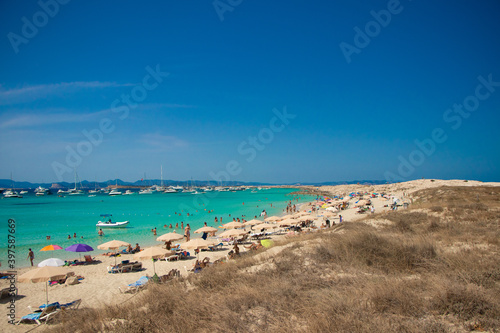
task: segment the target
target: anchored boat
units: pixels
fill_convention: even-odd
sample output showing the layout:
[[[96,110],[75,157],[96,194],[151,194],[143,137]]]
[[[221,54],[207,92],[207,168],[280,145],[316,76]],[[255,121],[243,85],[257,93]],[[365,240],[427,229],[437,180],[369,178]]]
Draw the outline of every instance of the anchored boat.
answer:
[[[110,227],[117,228],[124,227],[129,224],[129,221],[117,222],[113,222],[111,218],[112,215],[110,214],[103,214],[99,215],[104,218],[102,219],[105,221],[98,221],[98,224],[97,222],[96,227]]]

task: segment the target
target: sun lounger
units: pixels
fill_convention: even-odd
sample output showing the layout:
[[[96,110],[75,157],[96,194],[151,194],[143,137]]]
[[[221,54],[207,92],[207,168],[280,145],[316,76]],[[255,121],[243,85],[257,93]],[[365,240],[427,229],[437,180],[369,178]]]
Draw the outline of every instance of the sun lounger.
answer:
[[[74,310],[78,309],[81,303],[81,299],[77,299],[77,300],[67,303],[63,304],[60,305],[61,308],[65,310]]]
[[[58,313],[61,309],[61,308],[58,302],[47,305],[49,306],[45,305],[45,307],[41,306],[41,311],[32,313],[22,317],[17,323],[17,325],[21,324],[22,323],[36,323],[40,326],[44,321],[46,323],[50,318]]]
[[[138,271],[142,270],[142,263],[140,262],[134,262],[132,263],[121,263],[115,266],[109,266],[107,267],[108,273],[122,273]]]
[[[221,250],[223,246],[223,245],[222,241],[221,243],[215,245],[209,246],[210,251]]]
[[[125,293],[129,293],[127,292],[134,293],[138,291],[146,286],[149,280],[149,277],[147,276],[142,276],[140,279],[133,283],[126,286],[127,287],[119,287],[120,292]]]
[[[190,253],[186,251],[182,251],[178,252],[175,254],[179,256],[179,259],[183,259],[188,258],[190,257]]]

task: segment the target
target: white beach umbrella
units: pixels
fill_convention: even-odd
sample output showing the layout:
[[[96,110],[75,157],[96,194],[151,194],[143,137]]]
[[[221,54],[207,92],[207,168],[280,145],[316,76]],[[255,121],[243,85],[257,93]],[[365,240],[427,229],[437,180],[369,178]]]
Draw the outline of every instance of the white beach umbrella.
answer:
[[[282,218],[276,216],[272,216],[267,218],[264,220],[267,222],[274,222],[282,220]]]
[[[44,260],[38,264],[38,267],[50,266],[55,267],[64,266],[65,264],[66,263],[62,260],[57,258],[50,258],[45,260]]]

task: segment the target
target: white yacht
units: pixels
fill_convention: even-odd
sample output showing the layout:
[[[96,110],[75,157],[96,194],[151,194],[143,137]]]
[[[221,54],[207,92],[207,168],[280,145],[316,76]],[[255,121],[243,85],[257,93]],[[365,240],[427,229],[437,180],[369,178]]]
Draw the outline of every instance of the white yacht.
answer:
[[[109,194],[111,196],[113,196],[122,195],[123,193],[117,189],[114,189],[110,191]]]
[[[23,196],[21,195],[16,191],[12,189],[10,190],[8,190],[3,193],[4,198],[22,198]]]

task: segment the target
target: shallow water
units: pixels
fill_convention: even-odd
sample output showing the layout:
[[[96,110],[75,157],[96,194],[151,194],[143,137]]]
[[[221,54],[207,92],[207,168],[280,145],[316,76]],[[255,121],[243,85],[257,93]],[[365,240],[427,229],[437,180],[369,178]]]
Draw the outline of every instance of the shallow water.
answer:
[[[264,208],[269,216],[282,214],[288,202],[293,199],[295,204],[313,199],[303,195],[299,197],[287,196],[294,189],[283,189],[273,188],[268,190],[260,190],[253,194],[250,190],[234,192],[210,192],[206,194],[176,193],[163,193],[110,196],[101,193],[94,197],[88,197],[88,195],[59,197],[55,195],[38,197],[30,193],[21,198],[1,198],[0,203],[0,221],[5,226],[0,228],[0,237],[5,245],[0,248],[1,270],[9,270],[7,249],[9,230],[8,219],[15,219],[15,267],[22,267],[30,265],[27,259],[28,249],[32,248],[35,254],[35,264],[45,259],[53,257],[64,259],[72,259],[80,257],[77,253],[68,252],[63,250],[40,252],[41,247],[51,244],[56,244],[65,248],[76,243],[85,243],[96,249],[89,254],[96,255],[106,251],[97,250],[97,245],[115,239],[133,243],[139,243],[142,247],[158,244],[155,240],[161,234],[175,230],[179,233],[183,233],[180,226],[183,221],[185,226],[189,223],[193,232],[205,222],[210,226],[219,227],[221,223],[214,224],[215,217],[222,218],[222,223],[231,222],[234,216],[249,220],[260,214]],[[130,221],[128,228],[112,229],[103,229],[105,234],[102,238],[97,235],[98,228],[94,225],[101,219],[99,214],[112,214],[113,221]],[[157,237],[150,231],[157,227]],[[75,232],[78,237],[69,239]],[[191,233],[191,237],[198,237],[200,235]],[[172,223],[173,229],[167,228]],[[50,234],[51,240],[45,239]],[[176,222],[180,228],[175,229]]]

